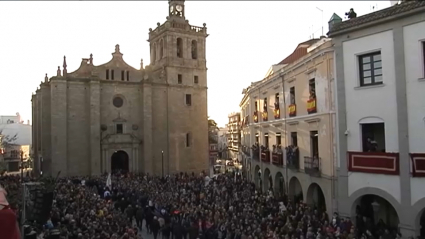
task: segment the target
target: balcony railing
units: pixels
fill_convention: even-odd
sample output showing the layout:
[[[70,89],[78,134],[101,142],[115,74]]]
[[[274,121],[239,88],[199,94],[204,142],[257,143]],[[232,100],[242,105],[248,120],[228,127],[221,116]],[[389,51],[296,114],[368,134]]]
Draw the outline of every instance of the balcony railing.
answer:
[[[298,147],[294,146],[288,146],[289,147],[286,147],[287,168],[294,170],[298,170],[299,168],[299,151]]]
[[[320,177],[321,173],[321,158],[317,157],[304,157],[304,169],[305,173],[310,175]]]
[[[291,104],[291,106],[290,104],[288,108],[289,116],[289,117],[293,117],[296,116],[296,106],[295,104]]]
[[[275,165],[279,166],[283,166],[283,153],[281,152],[272,152],[272,163]]]
[[[251,149],[247,146],[242,146],[242,148],[241,149],[244,154],[248,156],[251,156],[251,151],[250,153]]]
[[[390,153],[368,152],[347,152],[348,156],[348,170],[351,172],[359,172],[376,174],[399,175],[400,170],[399,161],[399,153]]]
[[[316,99],[314,98],[310,99],[307,102],[307,111],[309,114],[316,113],[317,111],[316,103]]]
[[[425,154],[413,153],[410,154],[410,155],[412,162],[412,176],[415,177],[425,177]]]
[[[270,163],[270,150],[266,149],[262,149],[264,150],[261,150],[261,159],[263,162]]]
[[[258,111],[255,111],[253,115],[253,119],[254,123],[258,123]]]
[[[252,158],[256,160],[260,159],[259,158],[259,148],[258,147],[256,148],[252,148]]]

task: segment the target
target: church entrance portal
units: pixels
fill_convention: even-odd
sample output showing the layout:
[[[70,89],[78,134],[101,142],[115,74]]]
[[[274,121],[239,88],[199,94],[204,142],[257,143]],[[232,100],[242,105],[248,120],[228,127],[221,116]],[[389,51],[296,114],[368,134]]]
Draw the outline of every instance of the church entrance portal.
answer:
[[[124,172],[128,172],[129,170],[129,157],[127,153],[125,151],[119,150],[120,151],[115,151],[111,157],[111,171],[114,173],[119,171]]]

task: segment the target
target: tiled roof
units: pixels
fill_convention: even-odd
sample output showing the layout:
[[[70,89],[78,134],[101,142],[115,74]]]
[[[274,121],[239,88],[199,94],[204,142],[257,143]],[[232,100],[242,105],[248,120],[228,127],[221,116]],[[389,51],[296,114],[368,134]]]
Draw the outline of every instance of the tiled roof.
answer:
[[[349,29],[355,27],[368,23],[389,17],[415,10],[422,7],[425,12],[425,1],[415,0],[417,1],[408,1],[400,3],[388,8],[358,17],[339,23],[334,26],[333,27],[328,34],[329,35],[335,34],[336,32]]]
[[[290,55],[280,62],[277,64],[289,64],[299,59],[305,55],[307,54],[307,48],[315,43],[321,39],[310,39],[310,40],[300,43],[291,55]],[[304,47],[302,45],[307,45]]]

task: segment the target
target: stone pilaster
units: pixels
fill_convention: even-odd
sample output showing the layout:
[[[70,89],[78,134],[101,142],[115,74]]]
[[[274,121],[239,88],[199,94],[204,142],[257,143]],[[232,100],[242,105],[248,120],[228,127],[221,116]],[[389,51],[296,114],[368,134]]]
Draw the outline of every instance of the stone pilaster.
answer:
[[[63,79],[56,79],[51,81],[51,128],[52,136],[51,134],[52,150],[52,163],[51,174],[55,176],[61,170],[61,176],[66,176],[67,174],[68,164],[73,162],[68,162],[67,147],[68,140],[67,133],[68,120],[67,93],[67,80]]]
[[[41,128],[41,143],[42,141],[41,150],[41,155],[43,156],[43,160],[49,165],[53,164],[52,163],[51,156],[51,115],[50,113],[51,109],[50,89],[50,85],[46,83],[45,83],[41,85],[41,100],[40,98],[41,104],[41,117],[40,115],[41,122],[40,120]]]
[[[91,80],[90,83],[90,171],[91,175],[101,175],[101,162],[100,131],[100,103],[101,105],[100,98],[100,82],[97,80]]]
[[[143,95],[142,93],[143,100],[143,120],[144,118],[143,127],[143,140],[144,156],[143,154],[144,160],[144,167],[143,172],[152,174],[153,170],[153,157],[152,153],[153,145],[153,137],[152,132],[153,134],[152,123],[152,86],[148,84],[143,84]]]

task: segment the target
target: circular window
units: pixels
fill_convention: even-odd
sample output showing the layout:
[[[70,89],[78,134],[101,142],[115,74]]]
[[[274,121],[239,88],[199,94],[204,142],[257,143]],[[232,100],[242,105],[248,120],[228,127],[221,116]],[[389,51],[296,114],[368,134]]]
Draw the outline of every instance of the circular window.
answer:
[[[124,102],[122,98],[117,96],[117,98],[116,96],[113,100],[113,105],[118,108],[122,107]]]

